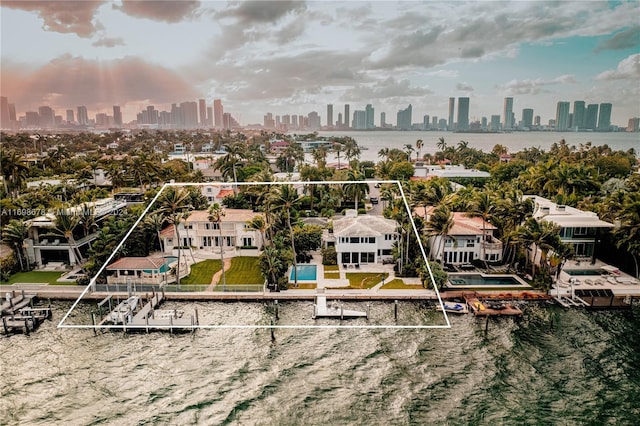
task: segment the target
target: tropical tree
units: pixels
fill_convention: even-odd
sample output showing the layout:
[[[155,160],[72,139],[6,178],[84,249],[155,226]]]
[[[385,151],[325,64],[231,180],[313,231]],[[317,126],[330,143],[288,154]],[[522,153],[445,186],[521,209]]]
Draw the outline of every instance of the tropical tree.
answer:
[[[293,258],[294,284],[296,288],[298,286],[297,267],[295,241],[293,229],[291,221],[292,212],[296,212],[301,202],[302,197],[298,195],[295,189],[292,185],[281,185],[273,189],[271,196],[271,207],[274,211],[283,215],[286,219],[286,223],[289,230],[291,247]]]
[[[546,261],[550,250],[559,246],[560,242],[559,233],[560,227],[548,221],[539,221],[533,218],[528,218],[525,223],[516,230],[518,240],[526,247],[535,250],[531,260],[532,264],[532,276],[534,279],[536,274],[537,252],[540,251],[541,255],[540,264],[546,268]]]
[[[74,231],[80,224],[80,216],[77,214],[68,210],[62,210],[56,214],[53,221],[53,228],[49,234],[53,236],[58,236],[66,239],[68,245],[71,251],[70,254],[70,262],[82,265],[84,260],[80,251],[74,238]]]
[[[163,228],[165,221],[161,214],[157,213],[158,212],[154,212],[144,217],[144,225],[150,230],[156,234],[158,241],[159,247],[161,252],[164,252],[164,248],[162,243],[162,239],[160,234]]]
[[[445,151],[447,147],[444,137],[439,137],[437,144],[436,143],[437,148],[441,151]]]
[[[4,190],[6,194],[11,196],[11,198],[17,198],[20,192],[20,190],[28,174],[29,169],[21,157],[14,151],[6,151],[0,146],[0,166],[2,170]]]
[[[343,150],[343,145],[339,142],[334,142],[332,146],[332,148],[336,156],[338,163],[338,169],[342,168],[341,167],[340,162],[340,155]]]
[[[358,211],[358,201],[366,196],[369,192],[369,184],[365,182],[365,175],[356,170],[350,169],[348,172],[348,179],[350,182],[343,184],[343,190],[345,195],[355,202],[355,210]]]
[[[486,225],[493,216],[495,205],[494,199],[488,191],[483,191],[477,194],[471,205],[471,210],[467,213],[472,217],[478,217],[482,218],[482,227],[481,256],[486,268],[487,267],[486,252],[487,237],[486,232]]]
[[[635,276],[639,277],[640,272],[638,269],[638,257],[640,257],[640,195],[636,192],[630,192],[625,199],[618,217],[619,225],[614,231],[615,243],[618,248],[623,248],[632,256],[635,266]]]
[[[411,162],[411,155],[415,150],[412,144],[405,144],[404,146],[404,150],[406,154],[407,158],[406,156],[407,161]]]
[[[24,241],[28,235],[28,227],[24,221],[13,219],[8,222],[8,224],[3,227],[2,232],[2,241],[9,245],[13,250],[17,257],[20,265],[21,271],[29,270],[29,263],[24,248]]]
[[[234,188],[234,193],[237,193],[237,184],[238,180],[237,175],[237,169],[245,157],[245,145],[236,141],[235,143],[224,145],[226,153],[225,155],[217,159],[213,166],[214,170],[219,170],[224,178],[227,179],[233,176]]]
[[[157,211],[158,213],[163,215],[165,219],[168,223],[173,225],[177,243],[178,245],[178,260],[176,272],[177,285],[180,285],[180,266],[182,261],[181,256],[182,241],[181,240],[179,230],[179,225],[182,219],[182,212],[189,210],[191,207],[190,203],[191,195],[188,190],[181,188],[176,190],[176,187],[170,186],[164,191],[158,199],[159,207]]]
[[[444,263],[444,250],[442,246],[448,234],[454,225],[454,221],[451,212],[447,206],[442,204],[434,209],[426,224],[426,229],[429,234],[433,236],[439,236],[439,244],[434,251],[432,246],[431,257],[435,260],[436,255],[442,249],[440,262]]]
[[[415,158],[419,159],[421,156],[421,150],[423,146],[423,140],[421,139],[419,139],[416,141],[417,157]]]
[[[222,219],[225,215],[225,211],[218,203],[214,203],[209,209],[208,220],[215,225],[214,228],[217,227],[219,232],[220,252],[220,256],[222,268],[222,276],[223,292],[226,288],[226,282],[224,260],[224,246],[222,232]]]

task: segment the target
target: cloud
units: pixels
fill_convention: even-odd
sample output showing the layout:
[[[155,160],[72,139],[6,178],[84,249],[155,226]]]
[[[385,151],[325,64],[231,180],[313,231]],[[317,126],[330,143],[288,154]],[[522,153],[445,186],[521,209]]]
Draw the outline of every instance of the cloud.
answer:
[[[472,86],[465,82],[461,83],[457,83],[456,85],[456,89],[460,91],[462,91],[469,92],[474,90]]]
[[[634,54],[629,56],[620,62],[615,70],[608,70],[603,72],[596,77],[596,80],[620,80],[625,79],[636,80],[640,79],[640,54]]]
[[[111,61],[99,61],[64,55],[53,60],[39,68],[27,71],[23,67],[15,66],[3,67],[2,80],[3,93],[19,106],[20,110],[34,109],[41,105],[47,105],[60,110],[84,104],[91,110],[110,108],[114,105],[124,105],[128,103],[145,102],[152,104],[165,104],[187,99],[197,99],[197,92],[177,73],[166,68],[148,63],[138,57],[128,57]]]
[[[341,98],[343,101],[370,101],[374,99],[382,99],[400,97],[420,97],[433,94],[433,91],[427,88],[411,86],[410,81],[406,79],[396,81],[393,77],[389,77],[384,80],[368,84],[358,85],[346,91]]]
[[[44,20],[43,30],[62,33],[74,33],[81,37],[86,38],[90,37],[98,30],[102,28],[100,24],[94,21],[94,16],[97,9],[106,1],[102,0],[95,1],[91,0],[84,1],[2,1],[1,6],[32,12],[37,12],[39,17]]]
[[[272,23],[278,21],[279,19],[292,12],[297,13],[304,11],[306,8],[306,3],[299,1],[242,1],[224,10],[217,13],[217,18],[235,18],[240,22],[244,24],[267,23]]]
[[[122,46],[126,45],[123,38],[118,37],[114,38],[104,37],[95,41],[92,45],[98,47],[109,47]]]
[[[200,1],[182,0],[122,0],[122,6],[113,5],[114,9],[118,9],[131,16],[141,18],[146,18],[158,21],[173,23],[179,22],[187,18],[191,17],[200,5]]]
[[[621,50],[633,48],[640,44],[640,26],[635,26],[617,33],[612,37],[599,43],[593,51],[598,52],[605,50]]]
[[[575,79],[573,75],[563,75],[550,80],[538,79],[512,80],[506,84],[497,87],[509,95],[518,95],[525,94],[536,95],[542,93],[547,93],[551,92],[545,87],[556,85],[572,84],[576,83]]]

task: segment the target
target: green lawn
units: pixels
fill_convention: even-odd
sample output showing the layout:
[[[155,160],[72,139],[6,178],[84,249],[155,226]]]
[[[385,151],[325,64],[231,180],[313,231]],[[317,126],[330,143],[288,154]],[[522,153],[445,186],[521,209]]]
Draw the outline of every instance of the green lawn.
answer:
[[[423,289],[423,285],[413,285],[405,284],[402,279],[397,278],[385,284],[380,288],[383,289],[410,289],[414,290],[419,289]]]
[[[339,279],[340,277],[340,276],[339,272],[328,271],[330,272],[325,271],[324,274],[324,278],[327,279]]]
[[[8,283],[3,281],[2,284],[27,283],[45,283],[53,285],[60,284],[56,280],[64,273],[53,271],[31,271],[29,272],[19,272],[11,276]],[[64,283],[64,285],[75,285],[75,282],[71,282],[69,283]]]
[[[218,260],[209,259],[195,264],[191,266],[191,271],[190,275],[182,279],[181,280],[181,284],[190,285],[199,284],[203,284],[207,285],[211,283],[214,274],[221,269],[221,260]]]
[[[339,266],[337,265],[324,265],[324,270],[327,271],[339,271]]]
[[[263,285],[264,281],[260,270],[258,257],[241,256],[232,258],[231,262],[231,266],[229,270],[225,272],[226,284],[232,285],[243,284],[250,284]]]
[[[378,273],[355,272],[351,273],[346,273],[346,278],[349,280],[351,288],[362,289],[368,289],[373,287],[377,284],[381,282],[384,276],[384,280],[388,277],[388,273]]]

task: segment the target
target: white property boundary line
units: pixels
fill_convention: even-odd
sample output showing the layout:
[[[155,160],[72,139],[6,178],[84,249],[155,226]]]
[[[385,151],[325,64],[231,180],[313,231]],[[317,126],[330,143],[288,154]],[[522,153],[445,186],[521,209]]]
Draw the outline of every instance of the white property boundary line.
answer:
[[[396,180],[365,180],[363,181],[285,181],[263,182],[216,182],[194,183],[189,182],[175,183],[165,183],[141,214],[92,279],[58,324],[56,328],[95,329],[123,329],[123,326],[103,325],[78,325],[64,324],[68,317],[88,291],[96,285],[96,280],[104,271],[124,243],[155,203],[164,190],[168,187],[233,186],[280,185],[312,185],[331,184],[338,185],[355,183],[380,184],[394,184],[398,186],[425,263],[445,321],[446,325],[325,325],[200,325],[179,327],[183,329],[258,329],[283,328],[300,329],[331,328],[374,329],[433,329],[452,328],[438,289],[416,226],[413,218],[412,213],[400,181]],[[131,326],[126,329],[139,329],[144,330],[146,326]],[[153,328],[168,329],[172,328],[160,326]]]

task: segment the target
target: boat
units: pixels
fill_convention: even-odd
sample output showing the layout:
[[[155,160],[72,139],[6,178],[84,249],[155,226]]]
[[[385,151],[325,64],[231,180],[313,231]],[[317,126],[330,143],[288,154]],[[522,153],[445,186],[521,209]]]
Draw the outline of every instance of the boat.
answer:
[[[125,324],[130,323],[133,317],[133,314],[136,310],[138,306],[140,299],[138,296],[132,296],[122,302],[110,313],[109,318],[110,321],[115,324]]]
[[[437,306],[437,310],[442,311],[443,306],[444,307],[444,311],[450,313],[454,313],[465,314],[469,312],[466,304],[464,303],[450,302],[444,302],[442,306]]]

